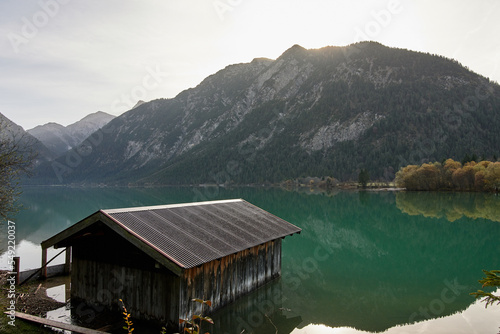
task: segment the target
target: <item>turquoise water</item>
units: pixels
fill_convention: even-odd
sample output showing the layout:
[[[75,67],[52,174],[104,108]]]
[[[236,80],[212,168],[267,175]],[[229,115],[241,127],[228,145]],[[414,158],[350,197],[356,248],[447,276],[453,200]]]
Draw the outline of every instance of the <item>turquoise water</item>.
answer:
[[[101,208],[114,208],[234,198],[242,198],[302,228],[301,234],[285,238],[283,246],[282,277],[213,315],[215,326],[204,329],[213,333],[281,333],[349,333],[372,332],[407,333],[437,332],[469,333],[480,327],[479,333],[496,333],[500,324],[500,306],[486,308],[468,294],[481,288],[477,281],[483,276],[482,269],[500,269],[500,197],[488,194],[473,194],[339,191],[327,195],[310,192],[289,192],[278,189],[248,188],[225,189],[221,188],[88,188],[49,188],[27,188],[21,199],[26,208],[15,217],[17,243],[23,269],[39,265],[39,243]]]

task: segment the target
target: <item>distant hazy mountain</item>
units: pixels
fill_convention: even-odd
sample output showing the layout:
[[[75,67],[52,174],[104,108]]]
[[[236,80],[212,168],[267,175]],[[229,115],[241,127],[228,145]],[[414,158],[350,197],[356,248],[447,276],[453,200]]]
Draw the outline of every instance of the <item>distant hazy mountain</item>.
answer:
[[[466,153],[489,158],[500,153],[500,86],[472,72],[455,61],[438,56],[388,47],[372,42],[363,42],[344,47],[328,47],[310,51],[296,45],[285,52],[276,60],[256,59],[249,63],[231,65],[208,77],[196,87],[182,92],[174,98],[157,100],[142,104],[111,121],[106,130],[95,134],[97,139],[94,143],[88,141],[39,171],[45,182],[87,183],[92,182],[147,184],[238,183],[273,182],[304,176],[333,176],[343,180],[356,179],[360,168],[366,168],[372,178],[392,179],[401,165],[452,158],[460,160]]]
[[[2,114],[0,112],[0,137],[7,138],[15,143],[21,151],[21,153],[26,153],[31,152],[35,153],[36,157],[35,165],[39,165],[43,162],[49,161],[55,158],[55,155],[42,143],[37,139],[28,133],[20,126],[13,122]]]
[[[41,125],[26,131],[38,139],[57,156],[79,145],[89,136],[96,131],[101,128],[114,118],[115,116],[99,111],[98,112],[90,114],[79,121],[65,127],[56,123],[48,123],[44,125]]]

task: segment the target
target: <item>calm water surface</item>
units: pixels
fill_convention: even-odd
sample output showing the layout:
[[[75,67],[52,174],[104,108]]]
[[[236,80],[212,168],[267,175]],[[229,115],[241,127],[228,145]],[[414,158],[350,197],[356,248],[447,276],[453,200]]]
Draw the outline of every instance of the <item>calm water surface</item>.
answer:
[[[283,243],[282,277],[213,315],[215,326],[204,329],[213,333],[311,333],[355,333],[376,332],[401,333],[497,333],[500,326],[500,305],[485,309],[483,304],[475,302],[469,293],[481,288],[477,281],[483,276],[482,269],[500,269],[500,196],[481,194],[378,192],[335,192],[328,195],[309,192],[298,193],[272,189],[238,188],[234,189],[212,188],[88,189],[54,188],[27,188],[21,199],[26,208],[15,217],[17,250],[21,260],[22,269],[34,268],[40,265],[40,242],[100,209],[164,204],[234,198],[242,198],[302,228],[302,233],[285,239]],[[6,268],[4,254],[0,259],[0,267]]]

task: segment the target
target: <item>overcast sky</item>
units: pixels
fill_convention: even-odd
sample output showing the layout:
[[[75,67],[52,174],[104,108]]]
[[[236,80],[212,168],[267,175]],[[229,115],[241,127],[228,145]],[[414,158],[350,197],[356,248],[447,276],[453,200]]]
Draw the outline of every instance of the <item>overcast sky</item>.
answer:
[[[385,45],[438,54],[455,59],[476,72],[500,83],[500,1],[440,0],[407,1],[403,0],[365,1],[345,0],[70,0],[0,0],[0,112],[26,129],[49,122],[67,125],[99,110],[118,115],[129,109],[140,99],[172,98],[185,89],[196,86],[206,77],[230,64],[248,62],[257,57],[276,58],[295,43],[309,49],[331,45],[341,46],[362,40],[376,40]]]

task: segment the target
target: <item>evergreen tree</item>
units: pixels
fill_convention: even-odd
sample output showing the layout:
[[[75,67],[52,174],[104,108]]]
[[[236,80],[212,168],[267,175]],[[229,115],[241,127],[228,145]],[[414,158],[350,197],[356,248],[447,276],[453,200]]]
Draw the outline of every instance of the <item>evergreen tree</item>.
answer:
[[[471,157],[468,155],[470,154],[466,154],[462,160],[462,162],[461,160],[462,165],[466,164],[466,163],[471,161]]]
[[[358,177],[358,181],[359,185],[363,188],[366,188],[370,178],[369,174],[367,170],[363,168],[363,169],[360,170]]]
[[[486,287],[500,287],[500,270],[493,270],[489,271],[483,270],[486,276],[478,282],[481,283],[483,288]],[[481,291],[483,290],[479,290],[470,294],[476,297],[476,299],[483,298],[482,301],[486,303],[485,307],[495,304],[500,304],[500,296],[495,295],[489,292]]]

